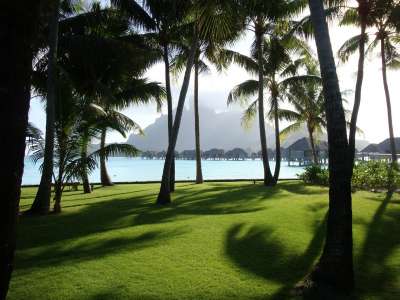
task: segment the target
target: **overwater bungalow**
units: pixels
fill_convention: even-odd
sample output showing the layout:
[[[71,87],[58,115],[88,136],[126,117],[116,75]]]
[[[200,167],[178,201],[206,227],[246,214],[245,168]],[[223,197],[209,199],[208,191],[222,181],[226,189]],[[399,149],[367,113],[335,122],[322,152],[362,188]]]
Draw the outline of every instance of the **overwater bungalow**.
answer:
[[[309,165],[313,163],[313,157],[310,139],[305,137],[298,140],[285,149],[285,155],[287,155],[288,165],[304,166]],[[327,164],[328,160],[328,145],[326,141],[316,141],[315,146],[317,154],[318,159],[320,164]]]

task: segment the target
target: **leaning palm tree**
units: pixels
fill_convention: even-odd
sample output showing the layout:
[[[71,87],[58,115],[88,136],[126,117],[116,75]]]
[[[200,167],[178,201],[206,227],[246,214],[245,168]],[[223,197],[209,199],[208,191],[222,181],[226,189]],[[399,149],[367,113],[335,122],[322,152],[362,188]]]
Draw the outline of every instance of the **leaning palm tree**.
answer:
[[[357,50],[357,46],[361,39],[363,43],[369,43],[365,53],[371,53],[375,48],[379,47],[381,62],[381,69],[386,103],[391,153],[393,165],[397,163],[397,155],[393,129],[392,113],[390,93],[387,81],[387,67],[398,68],[400,60],[400,55],[397,50],[400,40],[398,32],[398,27],[397,12],[400,7],[398,3],[390,1],[369,1],[368,4],[365,19],[361,24],[363,32],[361,36],[359,35],[351,38],[345,42],[339,51],[339,57],[344,61]],[[356,15],[355,9],[349,10],[347,19],[345,19],[345,24],[352,24],[360,22],[354,15]],[[371,32],[367,32],[364,27],[371,27]],[[373,37],[371,42],[369,36]]]
[[[180,126],[184,105],[189,83],[192,68],[195,60],[195,56],[199,39],[218,40],[223,40],[225,36],[230,36],[232,29],[237,27],[230,24],[237,24],[237,20],[231,1],[224,0],[216,1],[206,0],[204,1],[198,1],[193,8],[193,12],[187,16],[192,18],[191,23],[192,23],[193,37],[185,69],[181,91],[179,97],[175,118],[172,130],[171,144],[169,143],[165,161],[159,194],[157,198],[157,204],[167,204],[171,202],[169,181],[170,183],[170,171]]]
[[[199,103],[199,74],[209,72],[210,68],[205,61],[201,59],[201,52],[200,43],[198,43],[195,55],[194,62],[194,79],[193,102],[194,110],[195,144],[196,173],[196,177],[195,181],[197,185],[203,183],[203,179],[201,163],[201,154],[200,131],[200,126]],[[183,44],[181,47],[180,53],[176,56],[172,62],[173,73],[177,75],[181,72],[186,63],[186,62],[190,48]]]
[[[323,293],[329,291],[332,298],[332,292],[350,292],[354,286],[352,225],[351,196],[351,172],[349,172],[349,147],[347,139],[346,123],[334,58],[330,41],[328,26],[325,16],[323,2],[319,0],[309,0],[309,5],[320,66],[325,103],[325,111],[327,119],[327,126],[329,150],[329,207],[326,237],[324,247],[318,263],[307,278],[313,285],[304,285],[304,287],[317,286],[316,292]],[[316,295],[318,299],[326,298],[326,295]]]
[[[239,38],[241,31],[241,23],[233,24],[237,26],[236,30],[231,27],[230,35],[223,36],[224,40],[215,40],[217,39],[209,40],[199,38],[195,55],[194,64],[194,88],[193,93],[195,138],[196,179],[195,183],[199,184],[203,183],[203,179],[201,163],[200,123],[199,104],[199,75],[207,73],[211,70],[209,64],[214,64],[219,68],[224,62],[219,59],[223,57],[219,53],[223,48],[225,46],[232,43]],[[175,76],[181,73],[186,63],[190,49],[190,44],[192,40],[191,34],[187,35],[180,43],[176,45],[179,50],[172,62],[172,70]]]
[[[146,0],[141,2],[142,6],[136,0],[111,0],[112,5],[116,7],[128,15],[136,26],[138,26],[145,30],[149,41],[157,46],[162,53],[162,59],[164,63],[165,75],[165,83],[167,103],[168,129],[168,142],[171,143],[173,122],[173,102],[171,90],[171,72],[170,70],[171,60],[174,56],[175,48],[175,44],[180,41],[180,34],[187,25],[184,19],[191,4],[191,1],[183,0]],[[170,190],[174,192],[175,186],[175,160],[173,157],[169,176],[170,182]]]

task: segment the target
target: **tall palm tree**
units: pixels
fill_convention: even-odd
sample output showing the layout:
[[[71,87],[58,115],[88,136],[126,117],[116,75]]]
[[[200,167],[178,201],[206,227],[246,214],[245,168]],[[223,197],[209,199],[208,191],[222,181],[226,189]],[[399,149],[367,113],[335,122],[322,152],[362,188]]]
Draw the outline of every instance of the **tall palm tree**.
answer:
[[[171,90],[171,73],[170,68],[171,62],[171,58],[174,54],[175,46],[176,42],[179,42],[180,37],[181,27],[185,27],[185,21],[184,19],[189,7],[192,3],[186,0],[149,0],[141,1],[142,5],[138,4],[136,0],[111,0],[111,4],[128,14],[133,21],[135,25],[139,26],[145,29],[149,38],[161,51],[164,64],[165,74],[165,84],[167,101],[168,131],[168,142],[171,143],[173,122],[173,102]],[[170,191],[175,191],[175,159],[172,159],[169,180],[170,178]]]
[[[217,41],[222,40],[226,37],[231,35],[231,30],[237,28],[231,24],[237,24],[237,18],[231,1],[223,0],[216,1],[206,0],[196,2],[193,8],[194,12],[188,15],[193,18],[192,22],[193,37],[191,42],[189,54],[187,60],[181,91],[179,97],[172,133],[171,143],[169,144],[164,165],[159,195],[158,195],[156,203],[162,205],[171,203],[169,183],[170,170],[174,153],[180,125],[187,91],[189,83],[192,68],[194,64],[197,47],[199,39],[213,40]]]
[[[58,29],[61,0],[53,1],[49,23],[49,34],[48,41],[49,45],[48,58],[48,65],[46,113],[45,151],[44,160],[40,184],[34,201],[29,211],[31,214],[46,214],[49,212],[50,204],[51,188],[53,169],[54,130],[55,108],[56,95],[57,91],[56,87],[57,83],[57,60],[58,38]]]
[[[30,84],[33,53],[36,47],[38,23],[42,1],[28,1],[23,5],[19,2],[6,2],[0,11],[0,18],[5,26],[0,26],[0,63],[2,67],[0,71],[0,121],[2,132],[0,139],[5,159],[3,160],[0,173],[0,188],[2,192],[2,198],[0,202],[0,300],[6,299],[10,280],[14,266],[14,256],[16,241],[16,230],[20,193],[20,189],[24,163],[26,130],[28,122],[28,115],[30,95]]]
[[[289,36],[284,32],[269,32],[269,37],[264,39],[263,76],[263,85],[269,93],[269,106],[267,116],[274,121],[275,129],[276,163],[271,185],[276,184],[279,177],[281,157],[279,119],[279,102],[284,100],[289,86],[294,84],[298,84],[308,79],[315,80],[314,75],[295,76],[300,68],[304,67],[309,64],[311,59],[310,51],[304,43],[293,36]],[[234,102],[248,105],[250,98],[258,92],[259,85],[257,80],[248,80],[234,87],[228,97],[228,105]],[[258,72],[258,63],[255,57],[248,57],[238,53],[228,50],[224,50],[219,54],[225,57],[221,60],[232,60],[237,62],[252,74]],[[245,125],[254,118],[259,110],[259,98],[248,106],[243,117],[243,121]],[[275,26],[280,27],[276,22]],[[257,65],[257,69],[253,68]]]
[[[196,172],[196,183],[199,184],[203,183],[203,179],[201,163],[200,128],[199,99],[199,75],[202,73],[206,73],[210,71],[209,62],[220,68],[225,62],[221,60],[222,56],[219,53],[225,45],[233,43],[240,36],[241,30],[241,23],[231,25],[236,25],[237,29],[231,29],[231,35],[223,36],[224,40],[215,40],[199,39],[195,55],[194,64],[194,98],[193,96],[194,104],[195,146]],[[176,46],[180,49],[172,62],[172,69],[174,74],[177,75],[182,71],[187,60],[190,49],[190,43],[192,40],[191,33],[180,42]]]
[[[309,0],[309,5],[319,60],[324,93],[329,149],[329,176],[330,180],[329,189],[329,207],[326,237],[323,251],[317,264],[308,277],[308,279],[314,282],[319,286],[329,286],[335,291],[348,292],[352,290],[354,286],[353,255],[351,195],[351,175],[349,171],[349,147],[347,139],[346,124],[337,74],[330,39],[329,32],[324,10],[323,2],[319,0]],[[321,294],[318,298],[324,298]]]
[[[45,46],[48,47],[48,66],[47,70],[48,74],[47,78],[46,103],[46,125],[44,162],[39,186],[33,203],[30,209],[25,213],[34,214],[46,214],[49,212],[50,204],[51,188],[53,169],[54,132],[55,108],[55,104],[57,92],[57,57],[59,38],[59,19],[65,19],[75,14],[79,11],[80,7],[79,2],[72,0],[58,0],[51,2],[48,23],[48,39]]]
[[[300,12],[304,7],[304,1],[270,1],[254,0],[252,1],[239,1],[240,11],[244,14],[246,21],[247,29],[254,33],[254,41],[252,47],[252,53],[253,57],[256,62],[257,70],[256,74],[258,78],[258,98],[257,102],[258,112],[258,116],[260,135],[261,150],[264,172],[264,185],[268,186],[276,184],[274,177],[271,172],[269,164],[265,126],[264,103],[264,70],[263,66],[264,54],[264,37],[274,31],[274,22],[277,20],[282,20],[293,16]],[[276,175],[280,172],[275,172]]]
[[[384,88],[387,111],[391,154],[393,163],[397,163],[397,155],[394,137],[390,94],[387,79],[387,67],[398,68],[400,56],[396,48],[399,43],[397,12],[400,5],[391,1],[365,1],[359,3],[358,16],[356,9],[349,8],[342,23],[351,25],[360,24],[362,33],[347,40],[339,50],[339,57],[345,62],[350,55],[357,51],[357,46],[359,43],[359,52],[367,53],[372,52],[375,48],[379,47],[381,62],[382,79]],[[370,43],[364,52],[365,43]],[[369,26],[374,31],[368,32],[367,30]],[[361,73],[360,66],[361,62],[359,60],[359,73]],[[351,128],[350,134],[356,129]],[[351,135],[350,142],[353,142],[352,137]],[[371,42],[369,36],[373,37]],[[362,76],[362,74],[357,75]]]
[[[357,121],[361,100],[362,87],[364,72],[365,50],[365,45],[367,41],[366,30],[367,27],[370,23],[369,19],[370,9],[370,0],[358,0],[358,9],[348,8],[345,12],[340,22],[341,25],[359,25],[360,29],[360,35],[353,38],[344,43],[342,47],[339,49],[338,56],[342,61],[346,61],[349,56],[349,48],[358,48],[358,54],[359,52],[357,75],[355,90],[354,101],[350,124],[349,135],[349,145],[350,157],[352,161],[351,173],[354,165],[355,151],[355,140],[357,129]]]
[[[204,73],[210,70],[208,66],[205,61],[201,57],[202,52],[201,45],[201,41],[199,41],[196,47],[196,51],[194,61],[194,77],[193,104],[194,110],[195,144],[196,175],[195,181],[197,185],[203,183],[203,179],[201,163],[201,154],[200,131],[199,101],[199,77],[200,73]],[[182,70],[187,62],[188,55],[190,51],[190,43],[192,39],[188,36],[180,45],[180,51],[175,57],[172,62],[172,71],[176,77]]]

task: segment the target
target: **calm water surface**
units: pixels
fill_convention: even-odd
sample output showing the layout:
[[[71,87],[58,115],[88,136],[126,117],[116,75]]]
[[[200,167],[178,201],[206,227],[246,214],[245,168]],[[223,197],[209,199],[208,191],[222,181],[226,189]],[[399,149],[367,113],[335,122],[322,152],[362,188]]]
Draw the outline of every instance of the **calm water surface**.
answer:
[[[117,182],[126,181],[149,181],[161,179],[164,162],[163,160],[144,160],[140,158],[134,158],[114,157],[109,159],[107,165],[109,173],[113,181]],[[263,170],[261,160],[229,161],[208,161],[202,161],[203,175],[204,179],[258,179],[263,178]],[[195,179],[195,161],[176,160],[176,180],[191,180]],[[39,165],[34,165],[28,157],[25,161],[25,166],[22,184],[39,184],[40,178]],[[280,178],[297,178],[297,174],[301,174],[303,167],[288,167],[286,162],[282,162],[280,174]],[[101,177],[97,168],[90,176],[91,182],[99,182]],[[275,164],[272,160],[270,164],[273,173]]]

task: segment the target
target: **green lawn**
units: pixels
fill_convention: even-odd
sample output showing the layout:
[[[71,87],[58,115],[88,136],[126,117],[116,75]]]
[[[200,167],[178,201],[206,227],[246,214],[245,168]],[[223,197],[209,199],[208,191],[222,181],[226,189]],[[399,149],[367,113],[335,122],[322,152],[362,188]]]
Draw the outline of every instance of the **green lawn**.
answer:
[[[22,217],[19,228],[16,264],[8,299],[94,299],[289,299],[290,288],[303,277],[318,257],[324,239],[324,221],[327,208],[327,189],[304,185],[297,181],[280,182],[274,189],[243,182],[236,183],[178,184],[172,206],[161,208],[154,205],[159,185],[148,184],[136,185],[121,185],[109,188],[96,188],[92,194],[85,195],[80,192],[66,192],[63,198],[63,214],[40,217]],[[358,192],[353,195],[356,278],[358,299],[400,299],[400,197],[397,193],[389,201],[385,200],[385,194]],[[36,191],[31,188],[25,188],[22,194],[22,210],[28,208]]]

